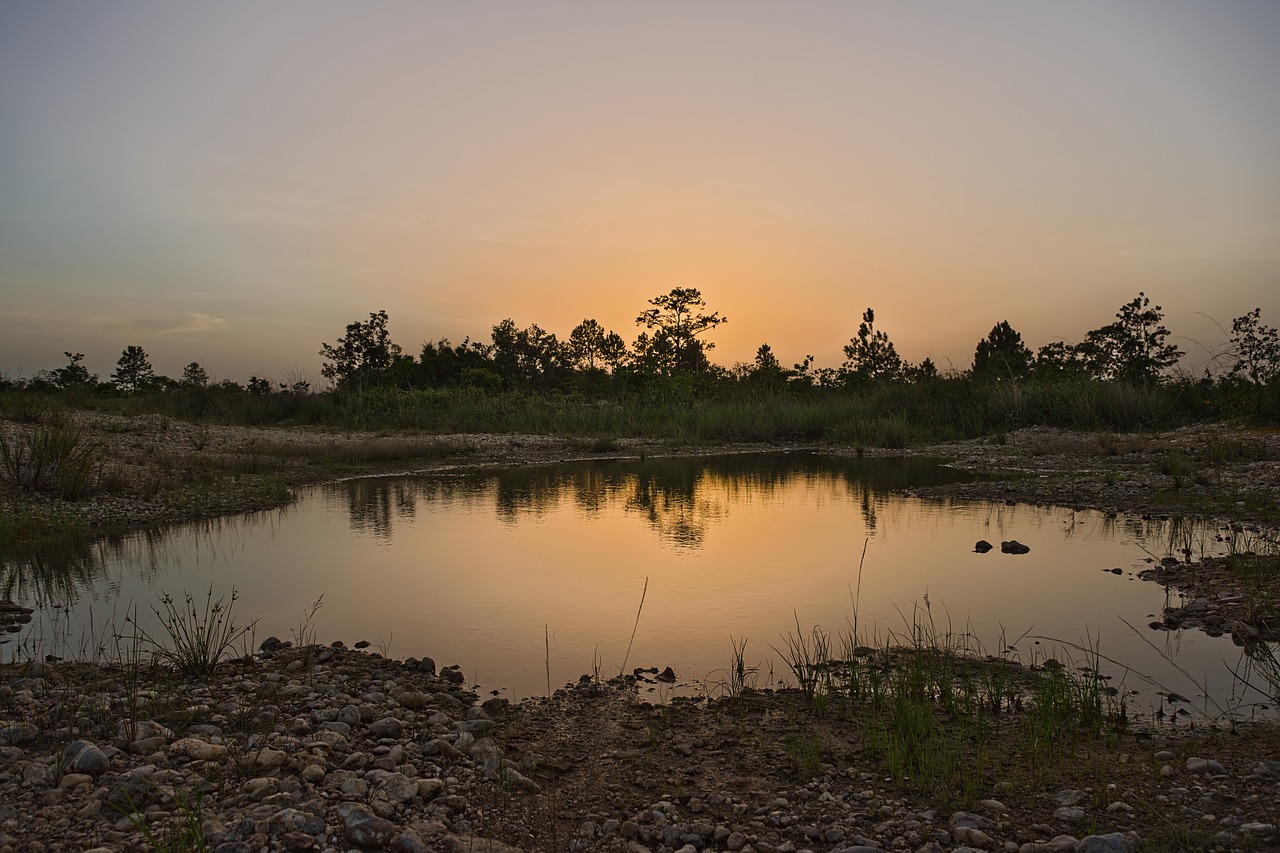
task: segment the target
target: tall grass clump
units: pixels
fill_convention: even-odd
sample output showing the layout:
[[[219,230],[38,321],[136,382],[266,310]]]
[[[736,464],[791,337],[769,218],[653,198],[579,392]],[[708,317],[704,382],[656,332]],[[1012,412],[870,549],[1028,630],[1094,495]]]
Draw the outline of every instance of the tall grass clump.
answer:
[[[34,428],[12,435],[0,434],[0,477],[21,491],[46,494],[70,500],[78,500],[90,492],[101,470],[102,462],[100,451],[86,438],[83,428],[59,409],[48,409]]]
[[[181,607],[169,594],[162,594],[159,607],[151,607],[164,632],[164,636],[152,635],[131,616],[126,620],[134,626],[137,637],[149,647],[154,658],[181,673],[197,679],[205,679],[211,676],[220,662],[233,656],[237,645],[250,636],[256,627],[256,619],[243,626],[236,626],[233,611],[238,595],[234,588],[228,601],[224,596],[214,601],[210,585],[202,609],[190,593],[185,593]]]

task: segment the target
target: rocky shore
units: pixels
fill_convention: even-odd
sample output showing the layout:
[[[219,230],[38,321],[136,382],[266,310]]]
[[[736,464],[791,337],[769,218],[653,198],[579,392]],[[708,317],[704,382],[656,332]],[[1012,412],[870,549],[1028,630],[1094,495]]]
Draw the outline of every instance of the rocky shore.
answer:
[[[430,659],[388,660],[338,645],[302,648],[275,645],[251,659],[224,663],[215,677],[201,682],[129,661],[115,666],[39,662],[3,668],[0,713],[0,851],[212,850],[221,853],[260,851],[617,851],[784,853],[795,851],[991,851],[1276,850],[1280,817],[1280,741],[1274,726],[1175,728],[1083,746],[1060,767],[1028,767],[1022,775],[996,779],[966,808],[893,781],[862,745],[851,720],[817,719],[795,694],[766,692],[732,699],[653,706],[638,699],[633,684],[584,682],[515,706],[475,696],[456,667],[437,669]],[[797,733],[820,735],[822,751],[811,761],[794,753]]]
[[[474,695],[458,668],[437,668],[429,659],[394,661],[339,645],[267,648],[253,658],[222,664],[214,678],[192,681],[139,660],[102,664],[42,661],[0,666],[0,851],[262,850],[529,851],[815,851],[1105,851],[1186,849],[1280,851],[1280,730],[1274,724],[1187,722],[1175,714],[1154,730],[1110,734],[1045,763],[1030,755],[979,772],[983,788],[957,796],[890,773],[854,720],[818,713],[796,693],[765,691],[730,699],[649,705],[631,683],[582,683],[515,705]],[[690,454],[767,448],[666,446],[535,436],[389,436],[195,425],[166,419],[85,415],[82,423],[108,460],[112,488],[73,504],[7,493],[2,508],[14,516],[75,517],[92,533],[275,506],[291,500],[291,487],[341,476],[525,464],[622,455]],[[1114,512],[1207,519],[1251,547],[1267,543],[1280,512],[1280,436],[1204,427],[1157,435],[1099,436],[1038,429],[909,451],[953,460],[958,467],[1017,476],[916,491],[946,498],[1049,503]],[[1273,636],[1280,593],[1274,555],[1246,578],[1236,562],[1202,552],[1154,562],[1149,577],[1187,596],[1151,627]],[[3,625],[22,626],[22,608],[2,608]]]

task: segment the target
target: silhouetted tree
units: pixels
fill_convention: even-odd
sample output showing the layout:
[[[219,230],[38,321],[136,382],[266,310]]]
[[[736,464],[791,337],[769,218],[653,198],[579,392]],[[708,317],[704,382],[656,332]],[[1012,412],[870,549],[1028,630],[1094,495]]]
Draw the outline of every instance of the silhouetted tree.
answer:
[[[69,360],[67,365],[52,372],[51,377],[54,384],[59,388],[64,390],[91,386],[96,384],[99,376],[90,373],[81,363],[85,356],[81,353],[63,352]]]
[[[1031,351],[1025,345],[1020,334],[1010,326],[1007,320],[1003,320],[992,328],[987,337],[977,344],[973,362],[972,373],[975,378],[988,379],[1016,379],[1024,377],[1030,372],[1033,357]]]
[[[491,369],[490,346],[467,338],[459,345],[452,345],[448,339],[441,339],[435,343],[427,342],[423,344],[418,363],[418,382],[431,387],[438,387],[468,384],[463,378],[467,371],[482,370],[496,378],[496,374]]]
[[[612,371],[617,369],[625,359],[627,348],[625,342],[616,332],[606,331],[600,323],[593,319],[586,319],[573,329],[565,346],[565,353],[569,363],[575,368],[590,371],[607,366]]]
[[[207,386],[208,382],[208,375],[204,368],[197,362],[193,361],[185,366],[179,384],[184,387],[193,388],[203,388]]]
[[[785,385],[794,372],[784,368],[768,343],[762,343],[758,349],[752,363],[746,367],[744,378],[751,384],[768,388],[779,388]]]
[[[1174,365],[1184,353],[1175,346],[1164,342],[1170,332],[1162,324],[1163,315],[1160,305],[1152,306],[1144,293],[1140,292],[1136,298],[1122,306],[1116,316],[1116,322],[1087,333],[1086,339],[1075,347],[1087,370],[1096,378],[1107,380],[1121,380],[1133,383],[1156,381],[1162,371]]]
[[[704,314],[706,304],[698,290],[693,288],[675,288],[667,294],[650,299],[651,308],[641,313],[635,322],[653,332],[652,336],[642,332],[635,345],[636,357],[654,372],[666,375],[699,373],[707,367],[706,351],[714,348],[714,343],[701,341],[699,337],[728,321],[718,313]]]
[[[388,318],[386,310],[371,314],[368,322],[353,322],[346,327],[346,333],[333,345],[322,343],[321,355],[327,360],[321,371],[323,377],[340,386],[353,385],[364,387],[377,383],[391,366],[395,358],[401,354],[401,348],[391,341],[387,328]]]
[[[1076,347],[1057,340],[1042,346],[1038,349],[1031,368],[1035,375],[1047,379],[1061,379],[1086,375],[1086,366]]]
[[[1276,328],[1263,325],[1260,320],[1260,307],[1232,321],[1232,334],[1229,340],[1227,355],[1234,360],[1228,375],[1234,378],[1243,378],[1255,384],[1268,384],[1280,377],[1280,335]]]
[[[553,387],[568,371],[561,345],[555,335],[547,332],[534,323],[525,329],[519,329],[509,317],[492,328],[493,345],[491,350],[494,369],[509,387],[533,387],[542,388]]]
[[[154,371],[147,355],[142,347],[131,345],[124,350],[112,375],[112,381],[118,389],[127,393],[135,393],[148,389],[155,379]]]
[[[255,375],[251,375],[247,383],[247,390],[251,395],[262,396],[269,394],[271,391],[271,384],[269,380]]]
[[[923,382],[939,378],[939,372],[936,365],[929,356],[916,365],[909,365],[905,370],[906,378],[914,382]]]
[[[885,332],[874,329],[874,309],[866,308],[857,333],[843,349],[846,359],[841,372],[844,381],[871,381],[894,380],[901,378],[904,370],[904,363]]]

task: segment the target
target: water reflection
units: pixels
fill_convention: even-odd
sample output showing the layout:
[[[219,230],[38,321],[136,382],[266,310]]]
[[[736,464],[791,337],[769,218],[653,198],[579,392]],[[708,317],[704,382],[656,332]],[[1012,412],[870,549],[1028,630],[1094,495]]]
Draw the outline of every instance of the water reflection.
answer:
[[[800,454],[747,454],[695,459],[618,460],[508,469],[454,477],[370,478],[346,481],[333,487],[345,501],[352,530],[390,541],[397,521],[412,521],[420,502],[491,503],[500,521],[509,524],[542,517],[561,508],[569,500],[584,519],[600,516],[618,507],[646,522],[663,541],[676,548],[702,548],[708,528],[725,517],[734,503],[750,499],[769,500],[785,485],[796,481],[834,478],[858,507],[867,528],[875,529],[878,511],[897,489],[971,481],[975,475],[941,466],[934,460],[914,458],[846,459]]]
[[[261,617],[263,631],[285,637],[309,602],[326,596],[317,630],[326,639],[377,639],[395,634],[397,656],[424,655],[474,668],[486,684],[517,697],[545,691],[548,642],[555,685],[588,671],[596,654],[615,667],[621,665],[642,587],[650,582],[631,664],[673,666],[683,675],[699,677],[726,665],[728,637],[748,637],[763,654],[799,621],[836,632],[856,621],[867,639],[904,633],[915,602],[932,601],[934,612],[996,650],[998,637],[1053,637],[1085,648],[1102,635],[1102,653],[1147,675],[1173,669],[1161,656],[1198,675],[1213,671],[1215,701],[1232,702],[1237,680],[1221,664],[1241,657],[1230,641],[1192,632],[1152,632],[1145,627],[1175,596],[1135,577],[1148,561],[1185,550],[1244,548],[1247,542],[1217,541],[1225,532],[1201,525],[992,502],[939,501],[904,497],[901,490],[972,478],[927,460],[834,458],[798,453],[578,463],[447,475],[349,480],[304,491],[289,509],[182,525],[76,545],[52,545],[0,557],[0,594],[48,612],[44,628],[33,624],[20,638],[32,650],[58,631],[82,633],[95,614],[137,604],[143,618],[158,592],[224,595],[237,588],[245,619]],[[973,554],[978,539],[1027,541],[1030,555]],[[1178,692],[1195,693],[1176,671],[1160,680]],[[864,573],[858,558],[870,542]]]

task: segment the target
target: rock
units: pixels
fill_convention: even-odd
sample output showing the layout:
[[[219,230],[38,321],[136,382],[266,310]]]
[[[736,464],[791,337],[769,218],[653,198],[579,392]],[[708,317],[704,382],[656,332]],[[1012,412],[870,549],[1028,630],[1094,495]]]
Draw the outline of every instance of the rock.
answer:
[[[94,778],[89,775],[84,773],[64,773],[57,786],[63,789],[70,789],[82,784],[92,784]]]
[[[18,746],[32,742],[39,736],[39,730],[33,725],[29,723],[17,723],[0,728],[0,743]]]
[[[180,738],[168,746],[169,755],[184,755],[192,761],[220,761],[226,758],[228,754],[228,749],[225,745],[214,744],[195,738]]]
[[[662,672],[655,676],[656,680],[667,683],[672,683],[676,681],[677,677],[672,667],[667,666]]]
[[[1194,773],[1202,773],[1210,775],[1228,775],[1226,770],[1217,760],[1207,760],[1196,757],[1192,757],[1187,760],[1186,765],[1187,770]]]
[[[971,828],[985,831],[994,829],[996,825],[994,821],[982,815],[961,811],[957,811],[951,815],[948,821],[948,827],[953,833],[959,828]]]
[[[61,769],[65,773],[72,773],[85,774],[95,778],[103,773],[110,766],[106,755],[92,742],[81,740],[76,740],[67,744],[62,753]]]
[[[1072,826],[1082,824],[1085,820],[1086,815],[1083,809],[1076,807],[1063,806],[1054,810],[1054,818],[1062,823]]]
[[[958,826],[952,831],[953,839],[961,844],[980,849],[987,849],[993,846],[994,840],[983,830],[967,826]]]
[[[1046,842],[1029,842],[1021,845],[1018,849],[1018,853],[1074,853],[1078,840],[1073,836],[1060,834],[1055,836]]]
[[[1135,853],[1136,847],[1136,837],[1130,834],[1116,832],[1103,835],[1091,835],[1081,839],[1075,846],[1076,853]]]
[[[974,552],[979,553],[986,553],[992,550],[994,547],[991,543],[985,540],[978,540],[974,547]]]
[[[431,695],[420,691],[405,691],[396,697],[397,704],[403,707],[420,710],[434,706],[434,701]]]
[[[1001,548],[1002,553],[1015,555],[1028,553],[1031,549],[1026,545],[1015,540],[1002,541]]]
[[[419,784],[417,780],[408,777],[400,773],[396,772],[388,774],[377,781],[374,788],[374,795],[388,800],[392,802],[405,803],[409,802],[418,794]]]
[[[400,738],[403,733],[403,725],[399,720],[392,717],[386,717],[370,723],[368,730],[371,738],[380,739],[386,738],[395,739]]]
[[[359,846],[373,848],[387,846],[398,833],[396,825],[385,819],[375,815],[364,806],[359,804],[344,803],[340,810],[345,811],[345,816],[342,818],[344,833],[347,840]]]
[[[159,799],[158,787],[153,778],[157,768],[153,765],[144,765],[120,775],[109,791],[108,802],[118,808],[139,808]]]
[[[283,767],[288,759],[287,754],[281,750],[264,748],[251,755],[253,768],[261,770],[270,771]]]
[[[1077,805],[1085,798],[1085,794],[1081,791],[1074,789],[1063,789],[1050,796],[1051,801],[1056,805],[1061,806],[1073,806]]]
[[[432,853],[432,848],[427,847],[421,835],[417,832],[410,829],[396,836],[391,843],[390,847],[391,853]]]

